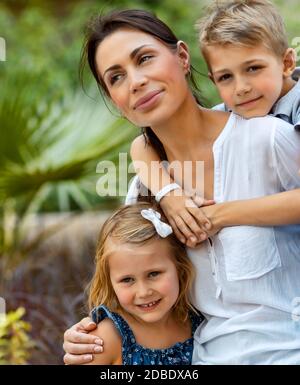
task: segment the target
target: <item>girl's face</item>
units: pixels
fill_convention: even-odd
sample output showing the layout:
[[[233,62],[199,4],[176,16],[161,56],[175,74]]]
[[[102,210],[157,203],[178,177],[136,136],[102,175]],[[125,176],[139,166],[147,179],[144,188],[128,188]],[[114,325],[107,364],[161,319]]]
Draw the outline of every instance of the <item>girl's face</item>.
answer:
[[[168,241],[162,239],[147,242],[144,246],[140,246],[129,244],[118,244],[114,243],[109,249],[109,265],[111,282],[115,293],[122,308],[128,313],[142,321],[149,323],[153,323],[161,321],[168,316],[179,295],[179,281],[177,271]]]
[[[185,76],[189,69],[189,53],[183,42],[178,43],[177,51],[173,51],[159,40],[148,34],[134,29],[123,28],[114,32],[103,40],[97,48],[95,57],[98,73],[104,81],[112,100],[116,106],[126,118],[136,125],[143,127],[160,125],[168,121],[179,108],[190,91]]]

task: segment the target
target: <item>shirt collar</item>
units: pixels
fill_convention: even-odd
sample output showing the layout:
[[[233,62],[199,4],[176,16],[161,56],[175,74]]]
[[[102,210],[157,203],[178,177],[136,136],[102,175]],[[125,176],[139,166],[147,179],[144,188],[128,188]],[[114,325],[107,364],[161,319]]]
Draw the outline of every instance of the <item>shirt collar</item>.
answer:
[[[276,102],[271,111],[271,114],[275,116],[280,115],[290,116],[292,113],[294,101],[299,99],[300,91],[300,80],[298,80],[298,81],[290,91]]]

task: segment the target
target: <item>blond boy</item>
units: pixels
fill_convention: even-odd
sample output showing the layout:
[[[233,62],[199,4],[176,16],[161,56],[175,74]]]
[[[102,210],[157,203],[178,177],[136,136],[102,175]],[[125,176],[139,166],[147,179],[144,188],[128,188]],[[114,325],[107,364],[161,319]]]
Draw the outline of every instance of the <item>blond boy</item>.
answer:
[[[282,18],[278,11],[272,3],[266,0],[234,0],[232,1],[215,1],[208,9],[207,13],[197,24],[199,35],[200,48],[208,66],[210,78],[215,84],[224,103],[215,107],[217,109],[230,110],[246,118],[258,117],[270,114],[293,124],[296,128],[300,129],[300,82],[296,82],[295,77],[299,74],[295,69],[296,64],[295,51],[288,46],[287,36]]]

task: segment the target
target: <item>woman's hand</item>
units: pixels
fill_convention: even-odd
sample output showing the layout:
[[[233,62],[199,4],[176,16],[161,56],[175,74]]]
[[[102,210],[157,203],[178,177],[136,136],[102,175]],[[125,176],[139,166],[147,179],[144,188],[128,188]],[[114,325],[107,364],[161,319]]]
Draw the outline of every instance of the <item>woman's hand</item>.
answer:
[[[210,221],[205,214],[203,210],[198,207],[201,206],[212,205],[216,202],[212,200],[207,200],[195,195],[189,196],[182,190],[176,189],[165,196],[160,200],[160,205],[166,216],[177,238],[189,247],[195,247],[199,243],[207,239],[209,230],[211,229],[212,225]]]
[[[63,348],[66,353],[64,356],[64,363],[68,365],[77,365],[82,364],[93,361],[93,353],[101,353],[103,350],[103,341],[97,337],[93,335],[87,334],[93,330],[97,328],[96,324],[88,316],[67,330],[64,334],[64,339]]]

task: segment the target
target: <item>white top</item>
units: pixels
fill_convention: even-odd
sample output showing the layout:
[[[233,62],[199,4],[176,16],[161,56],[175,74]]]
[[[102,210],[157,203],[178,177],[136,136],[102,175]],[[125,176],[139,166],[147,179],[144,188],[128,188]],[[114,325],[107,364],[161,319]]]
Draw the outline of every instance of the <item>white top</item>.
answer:
[[[207,317],[195,334],[193,364],[300,364],[300,225],[298,226],[266,227],[243,226],[227,227],[221,231],[209,241],[201,244],[195,249],[188,249],[188,253],[196,269],[196,276],[193,292],[193,304]],[[300,187],[300,133],[294,130],[293,126],[277,118],[270,117],[256,118],[247,120],[232,113],[227,123],[213,146],[214,164],[214,199],[218,202],[254,198]],[[135,179],[129,191],[128,196],[133,192]]]

